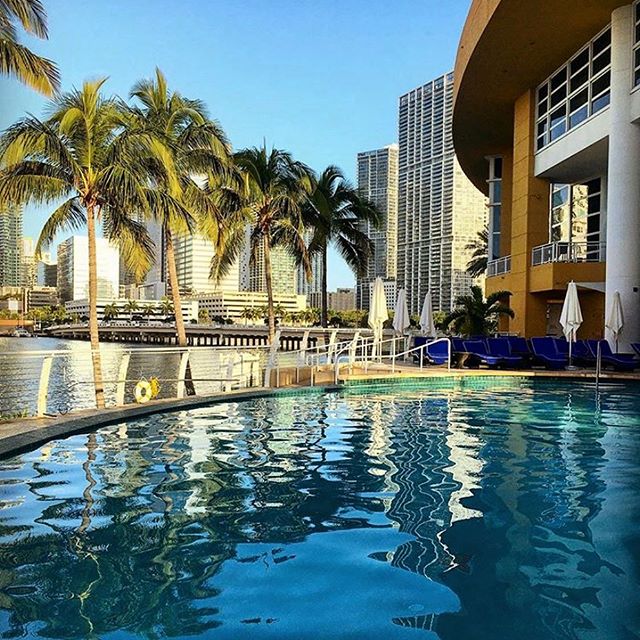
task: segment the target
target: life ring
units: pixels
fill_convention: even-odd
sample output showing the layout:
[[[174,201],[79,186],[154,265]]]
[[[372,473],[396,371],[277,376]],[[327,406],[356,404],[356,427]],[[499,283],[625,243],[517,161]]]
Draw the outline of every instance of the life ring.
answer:
[[[137,384],[135,388],[135,396],[136,402],[140,404],[148,402],[152,396],[152,386],[148,381],[144,380],[140,380]]]

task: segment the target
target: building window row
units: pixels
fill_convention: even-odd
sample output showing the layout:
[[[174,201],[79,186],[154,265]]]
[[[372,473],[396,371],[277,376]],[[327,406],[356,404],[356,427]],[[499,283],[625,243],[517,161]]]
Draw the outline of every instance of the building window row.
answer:
[[[489,158],[489,175],[488,184],[489,200],[488,205],[489,209],[488,224],[488,259],[493,260],[500,257],[501,219],[502,168],[503,162],[502,157],[497,156]]]
[[[611,64],[611,29],[610,25],[537,88],[537,110],[536,133],[537,150],[541,149],[607,106],[610,100]]]
[[[634,37],[633,58],[634,76],[633,78],[634,86],[640,86],[640,2],[636,2],[633,7],[634,25]]]

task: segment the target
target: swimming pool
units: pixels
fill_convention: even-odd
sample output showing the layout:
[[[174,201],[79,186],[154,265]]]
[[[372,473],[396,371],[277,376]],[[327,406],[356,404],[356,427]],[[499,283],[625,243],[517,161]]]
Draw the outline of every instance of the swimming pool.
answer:
[[[136,420],[50,443],[30,453],[0,461],[0,637],[90,638],[290,638],[593,639],[636,638],[640,633],[640,389],[630,384],[606,385],[598,396],[588,384],[492,378],[411,386],[357,386],[339,393],[292,395],[225,404]]]

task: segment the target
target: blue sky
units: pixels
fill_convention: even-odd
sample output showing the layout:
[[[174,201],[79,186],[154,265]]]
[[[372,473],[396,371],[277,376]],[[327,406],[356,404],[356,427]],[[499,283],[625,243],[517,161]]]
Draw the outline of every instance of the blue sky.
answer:
[[[34,49],[59,63],[64,90],[81,84],[84,79],[108,76],[107,91],[125,96],[136,79],[151,76],[156,65],[163,70],[171,86],[189,97],[200,97],[223,126],[236,149],[266,142],[286,149],[318,171],[330,163],[338,165],[354,180],[357,152],[377,148],[397,141],[397,99],[401,94],[453,68],[458,40],[470,2],[464,0],[43,0],[49,15],[50,37],[48,42],[28,41]],[[4,128],[28,111],[41,116],[45,100],[12,80],[0,79],[0,129]],[[340,259],[330,261],[329,288],[353,285],[353,275]],[[32,208],[25,211],[25,235],[37,236],[47,213]]]

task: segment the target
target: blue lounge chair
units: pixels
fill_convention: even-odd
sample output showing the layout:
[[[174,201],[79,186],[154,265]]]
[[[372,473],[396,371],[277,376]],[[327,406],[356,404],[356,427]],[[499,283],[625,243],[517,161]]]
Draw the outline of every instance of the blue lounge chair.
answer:
[[[568,357],[569,353],[569,345],[568,341],[564,338],[553,338],[554,344],[558,353],[559,354]]]
[[[518,355],[524,358],[531,357],[532,354],[528,343],[526,338],[515,336],[507,336],[505,339],[508,341],[510,349],[512,355]]]
[[[506,338],[488,338],[486,341],[489,355],[499,357],[503,359],[505,364],[516,367],[522,366],[524,360],[523,356],[512,354],[509,342]]]
[[[464,347],[467,353],[471,354],[481,363],[485,364],[490,367],[495,367],[507,364],[504,358],[491,355],[488,350],[487,346],[483,340],[470,340],[468,341],[464,341]]]
[[[542,338],[531,338],[531,344],[534,355],[538,363],[542,364],[545,368],[555,370],[564,369],[568,363],[568,357],[561,354],[558,351],[553,338],[546,337]]]
[[[609,343],[605,340],[588,340],[587,343],[594,357],[597,358],[598,343],[600,343],[601,356],[602,364],[611,366],[618,371],[634,371],[640,364],[640,362],[636,360],[633,354],[614,354],[611,350]]]
[[[448,350],[448,345],[444,340],[433,344],[428,344],[426,347],[426,357],[430,363],[438,365],[447,364],[449,355]]]
[[[585,340],[577,340],[572,346],[572,361],[576,364],[587,367],[595,366],[596,362],[595,356],[593,355],[589,346]]]
[[[457,338],[453,337],[455,338],[451,338],[453,352],[458,354],[465,353],[466,353],[466,350],[464,346],[464,342],[462,338]]]
[[[640,355],[640,343],[631,343],[631,346],[632,348],[639,357]]]

